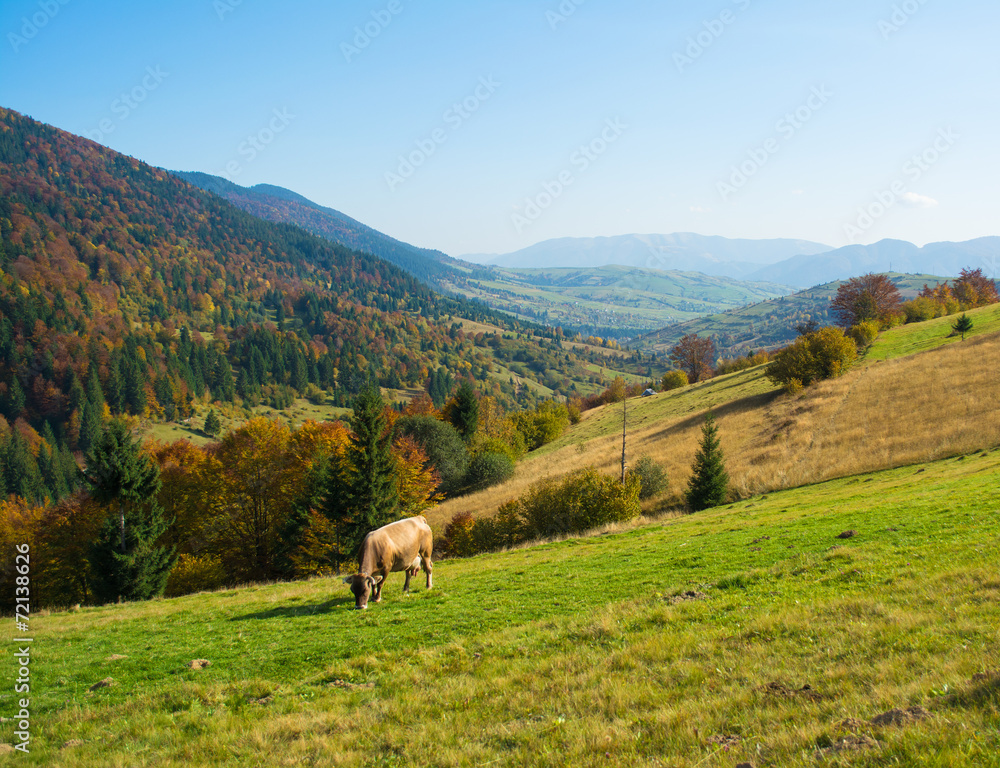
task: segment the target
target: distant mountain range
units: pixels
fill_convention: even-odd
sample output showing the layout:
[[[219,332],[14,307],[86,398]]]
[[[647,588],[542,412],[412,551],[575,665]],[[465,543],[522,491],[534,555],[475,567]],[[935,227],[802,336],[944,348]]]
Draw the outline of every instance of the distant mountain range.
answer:
[[[833,250],[828,245],[802,240],[748,240],[684,233],[666,235],[657,234],[591,238],[563,238],[545,241],[515,252],[501,255],[479,254],[463,256],[463,260],[509,268],[587,268],[614,265],[669,271],[689,271],[744,280],[761,268],[801,254],[817,254]],[[787,281],[767,279],[772,282],[787,283]]]
[[[944,242],[928,244],[922,248],[909,242],[887,239],[871,245],[853,245],[820,254],[800,255],[760,269],[749,278],[758,281],[770,281],[804,287],[809,287],[828,282],[842,280],[872,272],[889,272],[957,276],[963,268],[982,269],[986,275],[996,277],[1000,253],[1000,237],[985,237],[965,242]]]
[[[995,276],[1000,258],[1000,237],[987,237],[960,243],[945,242],[930,244],[922,248],[906,241],[886,240],[870,245],[854,245],[836,249],[817,243],[799,240],[738,240],[685,233],[668,235],[630,235],[595,238],[564,238],[546,241],[513,253],[501,255],[466,255],[465,260],[502,267],[560,268],[617,265],[667,270],[696,271],[707,275],[728,277],[746,281],[774,283],[799,287],[810,287],[873,272],[889,272],[957,276],[962,268],[983,268],[986,274]]]

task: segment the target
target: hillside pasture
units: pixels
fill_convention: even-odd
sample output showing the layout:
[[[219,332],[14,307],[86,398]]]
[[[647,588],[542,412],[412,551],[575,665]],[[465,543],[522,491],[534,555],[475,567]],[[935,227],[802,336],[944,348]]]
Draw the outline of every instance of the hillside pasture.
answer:
[[[134,766],[626,766],[729,767],[748,759],[758,766],[1000,765],[1000,585],[995,566],[1000,526],[996,492],[1000,452],[993,451],[786,491],[628,531],[437,564],[434,589],[402,598],[399,577],[389,581],[383,603],[356,613],[346,586],[337,579],[270,585],[35,617],[32,654],[31,755],[0,754],[0,764],[77,767]],[[14,723],[2,723],[3,742],[11,743]],[[897,726],[881,714],[902,710]],[[195,658],[212,662],[204,669],[191,668]]]
[[[678,503],[688,480],[706,411],[715,413],[733,489],[741,497],[865,472],[907,465],[1000,445],[1000,411],[996,406],[996,371],[1000,369],[1000,332],[985,332],[961,342],[941,333],[938,347],[907,356],[894,356],[891,350],[904,348],[925,329],[909,326],[888,331],[880,341],[887,359],[869,358],[839,378],[819,382],[795,396],[785,394],[766,379],[763,366],[648,398],[629,400],[627,457],[631,461],[646,453],[668,470],[672,495],[647,509],[651,513]],[[448,501],[426,514],[439,532],[456,513],[468,511],[477,517],[492,515],[501,504],[519,495],[539,478],[560,477],[588,464],[610,473],[621,471],[621,404],[596,408],[559,440],[526,457],[509,483],[483,492]],[[985,330],[998,309],[994,307],[970,313]]]

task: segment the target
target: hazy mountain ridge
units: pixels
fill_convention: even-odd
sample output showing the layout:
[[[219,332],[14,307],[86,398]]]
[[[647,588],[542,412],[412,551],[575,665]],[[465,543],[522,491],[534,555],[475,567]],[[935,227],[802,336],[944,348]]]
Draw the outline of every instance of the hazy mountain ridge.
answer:
[[[562,238],[544,241],[512,253],[496,255],[467,255],[464,259],[499,267],[522,268],[581,268],[619,265],[666,271],[697,271],[708,275],[744,279],[762,266],[776,263],[801,254],[815,254],[832,250],[831,246],[809,241],[780,239],[766,240],[732,239],[719,236],[706,236],[693,233],[667,234],[633,234],[611,237],[583,238]],[[784,282],[769,278],[770,282]]]
[[[996,276],[1000,257],[1000,237],[985,237],[969,241],[931,243],[922,248],[906,241],[886,239],[872,245],[853,245],[820,254],[796,256],[781,262],[764,267],[748,275],[749,279],[764,281],[775,281],[802,287],[812,286],[839,280],[844,280],[872,272],[878,273],[891,271],[912,274],[958,275],[962,268],[982,268],[987,275]]]
[[[962,268],[983,268],[986,274],[996,276],[1000,268],[1000,237],[985,237],[963,242],[939,242],[920,247],[910,242],[888,239],[869,245],[853,245],[837,248],[800,240],[749,240],[676,233],[671,235],[628,235],[600,238],[563,238],[545,241],[513,253],[468,255],[463,258],[494,266],[512,268],[580,268],[620,265],[662,270],[697,271],[707,275],[806,288],[875,272],[957,275]]]

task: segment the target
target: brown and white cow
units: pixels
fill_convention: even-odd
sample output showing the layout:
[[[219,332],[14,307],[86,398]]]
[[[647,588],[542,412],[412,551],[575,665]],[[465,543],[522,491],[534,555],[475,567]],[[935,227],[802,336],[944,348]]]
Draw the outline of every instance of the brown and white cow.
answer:
[[[390,572],[405,571],[404,593],[408,592],[411,577],[422,567],[426,575],[426,588],[432,589],[432,560],[433,534],[424,516],[417,516],[392,523],[368,533],[362,543],[359,554],[359,572],[344,579],[351,588],[356,600],[355,609],[365,609],[369,601],[380,602],[382,585]]]

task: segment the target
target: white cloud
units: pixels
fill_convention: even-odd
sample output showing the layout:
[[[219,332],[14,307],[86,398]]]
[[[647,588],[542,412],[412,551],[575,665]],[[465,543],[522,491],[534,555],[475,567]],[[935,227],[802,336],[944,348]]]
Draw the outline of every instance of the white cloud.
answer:
[[[698,206],[691,206],[690,211],[694,213],[711,213],[711,209]]]
[[[909,207],[918,208],[931,208],[939,205],[938,201],[930,197],[917,194],[912,192],[908,192],[901,196],[901,202]]]

